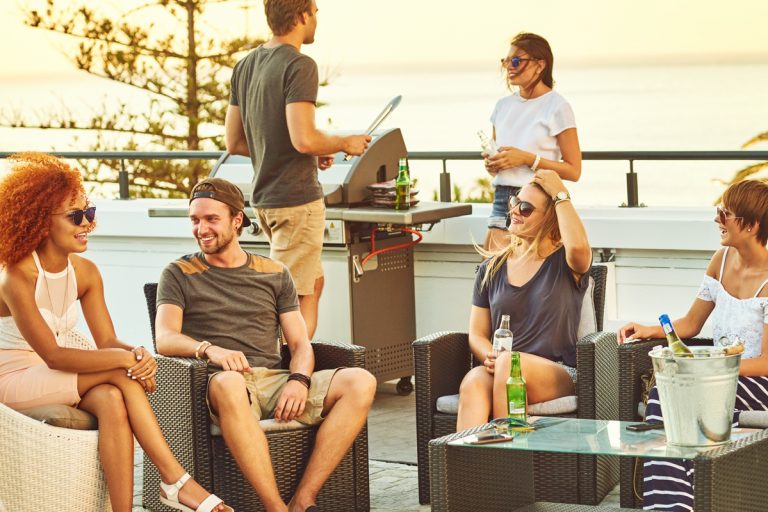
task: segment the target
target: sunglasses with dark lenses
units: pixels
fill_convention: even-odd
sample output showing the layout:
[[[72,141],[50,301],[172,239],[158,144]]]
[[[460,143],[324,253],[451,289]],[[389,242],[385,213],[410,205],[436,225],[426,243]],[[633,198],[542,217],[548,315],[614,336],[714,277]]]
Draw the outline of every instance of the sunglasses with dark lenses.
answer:
[[[96,206],[91,206],[81,210],[76,210],[65,212],[60,214],[67,216],[74,225],[79,226],[82,224],[83,218],[87,219],[88,223],[93,223],[95,219],[96,211]]]
[[[506,67],[510,67],[517,69],[521,64],[523,62],[531,61],[536,59],[528,58],[523,58],[515,56],[513,57],[506,57],[501,59],[502,66]]]
[[[526,218],[530,217],[532,213],[536,210],[535,206],[529,202],[520,200],[517,196],[510,197],[509,206],[510,213],[517,207],[521,216]]]
[[[716,207],[716,214],[720,223],[725,224],[728,218],[735,219],[744,218],[742,217],[734,216],[733,213],[719,207]]]

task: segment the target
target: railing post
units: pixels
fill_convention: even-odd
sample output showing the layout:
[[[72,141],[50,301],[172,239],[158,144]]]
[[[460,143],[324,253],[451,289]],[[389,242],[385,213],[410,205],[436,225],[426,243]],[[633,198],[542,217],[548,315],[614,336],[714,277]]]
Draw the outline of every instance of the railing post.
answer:
[[[639,207],[638,190],[638,186],[637,175],[634,171],[634,160],[630,159],[629,161],[630,167],[630,172],[626,174],[627,192],[627,207]]]
[[[443,169],[442,173],[440,175],[440,202],[451,202],[451,178],[450,173],[447,172],[447,163],[446,159],[442,159]]]
[[[129,175],[125,168],[125,160],[121,158],[120,163],[120,170],[118,174],[119,192],[119,197],[121,200],[130,199],[129,184]]]

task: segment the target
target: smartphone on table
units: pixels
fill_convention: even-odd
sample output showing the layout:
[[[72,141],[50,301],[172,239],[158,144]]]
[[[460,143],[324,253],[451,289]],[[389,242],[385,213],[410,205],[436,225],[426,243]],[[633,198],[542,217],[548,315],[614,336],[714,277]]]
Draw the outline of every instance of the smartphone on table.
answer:
[[[464,442],[466,444],[484,444],[513,441],[514,437],[512,435],[504,433],[500,433],[493,430],[479,432],[478,434],[467,437]]]

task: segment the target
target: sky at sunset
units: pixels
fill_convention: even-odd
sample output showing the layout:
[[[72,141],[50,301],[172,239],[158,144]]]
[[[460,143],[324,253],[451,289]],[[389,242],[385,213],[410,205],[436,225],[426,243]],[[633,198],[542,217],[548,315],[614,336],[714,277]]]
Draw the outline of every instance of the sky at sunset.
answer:
[[[373,69],[445,67],[457,64],[484,66],[504,55],[509,37],[522,30],[537,32],[548,38],[560,63],[577,66],[581,63],[622,64],[672,62],[716,63],[730,60],[768,62],[768,40],[763,30],[768,14],[768,0],[646,0],[642,2],[607,0],[540,0],[525,2],[505,0],[482,0],[471,2],[456,0],[319,0],[319,26],[316,43],[304,49],[323,66],[344,69],[363,67]],[[47,76],[72,73],[72,67],[63,55],[63,39],[23,26],[19,5],[34,5],[39,0],[0,0],[0,39],[3,55],[0,77]],[[208,33],[268,35],[260,1],[254,2],[249,10],[243,10],[244,0],[234,0],[210,9],[204,28]],[[130,6],[146,2],[133,0],[84,0],[87,4],[117,15]],[[66,0],[74,4],[83,3],[78,0]]]

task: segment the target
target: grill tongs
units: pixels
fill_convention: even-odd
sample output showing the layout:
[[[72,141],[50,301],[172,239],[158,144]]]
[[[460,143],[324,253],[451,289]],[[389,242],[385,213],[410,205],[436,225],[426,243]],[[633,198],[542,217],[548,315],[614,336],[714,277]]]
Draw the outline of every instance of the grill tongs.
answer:
[[[373,132],[388,116],[401,102],[402,96],[398,95],[388,102],[388,103],[380,113],[374,120],[368,128],[365,133],[367,135],[371,135]],[[345,155],[344,160],[347,161],[351,160],[352,155]]]

